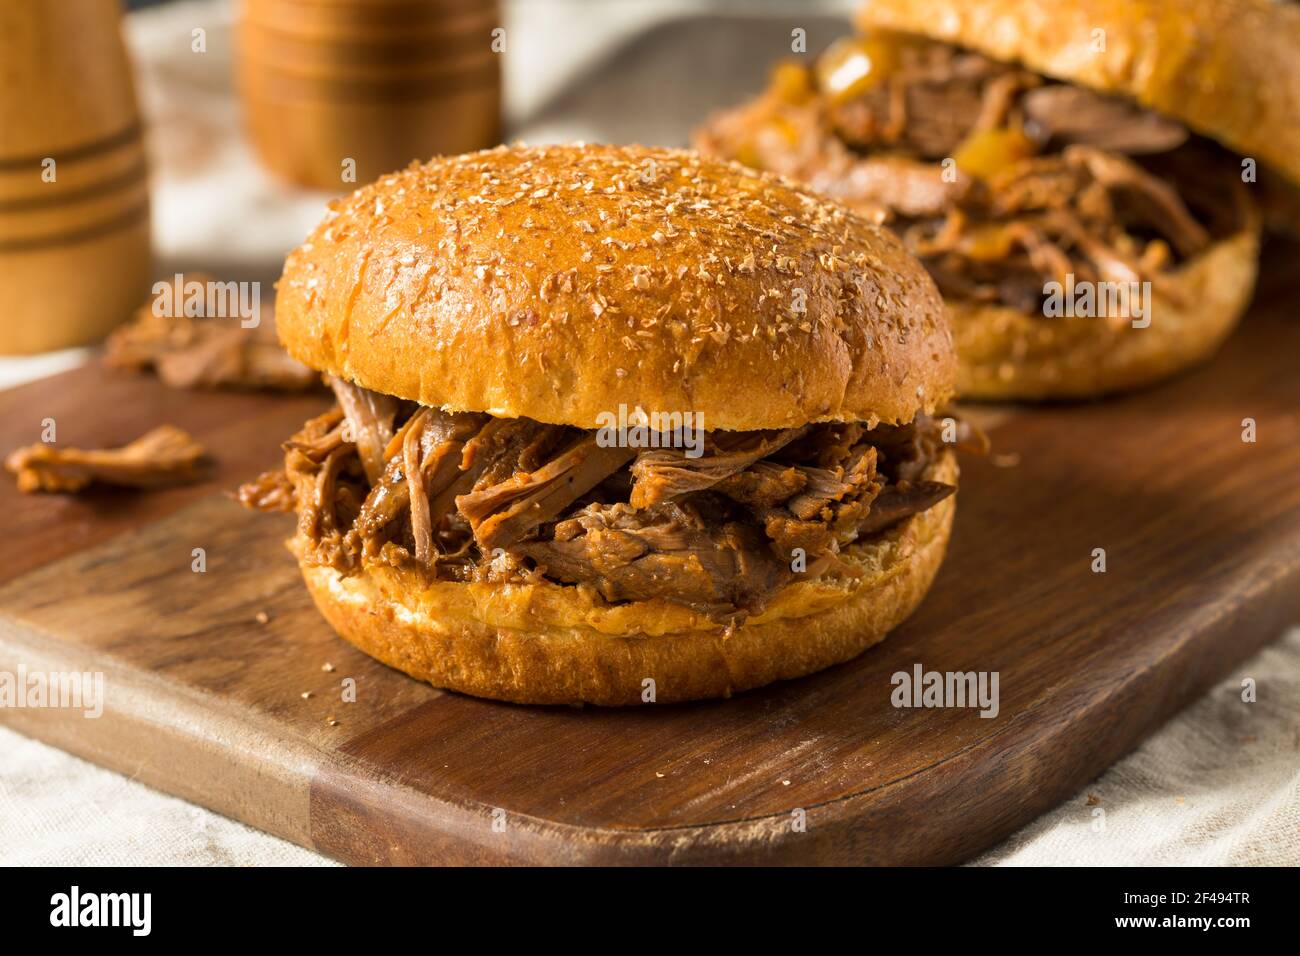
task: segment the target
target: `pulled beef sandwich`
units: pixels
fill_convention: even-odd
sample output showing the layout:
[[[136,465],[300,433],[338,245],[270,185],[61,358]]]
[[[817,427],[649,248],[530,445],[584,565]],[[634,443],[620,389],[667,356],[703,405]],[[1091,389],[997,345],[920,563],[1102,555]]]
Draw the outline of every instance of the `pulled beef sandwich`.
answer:
[[[1249,304],[1257,267],[1260,220],[1255,200],[1269,195],[1266,179],[1300,181],[1300,70],[1300,6],[1257,0],[1075,0],[1050,4],[1036,0],[871,0],[859,9],[860,35],[834,43],[811,67],[782,63],[759,100],[714,119],[696,135],[699,148],[799,180],[896,230],[934,276],[948,304],[960,362],[957,391],[967,397],[1036,399],[1085,397],[1147,385],[1211,356]],[[1057,308],[1054,291],[1141,289],[1149,281],[1140,319],[1125,310]],[[1254,158],[1260,182],[1243,182],[1244,157]]]
[[[299,530],[291,545],[319,610],[343,637],[380,660],[437,686],[515,702],[624,704],[721,696],[846,661],[881,639],[919,604],[942,560],[953,516],[957,470],[952,449],[964,429],[937,415],[951,394],[956,359],[935,285],[894,236],[841,207],[771,176],[687,152],[628,147],[503,148],[410,167],[344,199],[286,263],[275,310],[278,333],[290,355],[327,375],[339,402],[287,442],[284,466],[240,490],[245,503],[264,509],[297,509]],[[612,440],[600,423],[620,409],[691,416],[701,428],[694,446]]]

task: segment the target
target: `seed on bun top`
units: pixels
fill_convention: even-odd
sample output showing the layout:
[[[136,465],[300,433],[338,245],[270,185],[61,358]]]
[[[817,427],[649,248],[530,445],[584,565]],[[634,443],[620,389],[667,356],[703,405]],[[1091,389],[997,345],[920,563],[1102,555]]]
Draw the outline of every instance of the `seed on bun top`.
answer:
[[[907,421],[941,407],[953,392],[955,357],[939,294],[926,272],[890,232],[785,180],[690,152],[633,146],[503,147],[411,166],[339,200],[304,244],[287,258],[275,314],[280,338],[295,359],[366,388],[433,406],[595,429],[598,415],[620,408],[701,413],[706,428],[736,430],[785,427],[818,420]]]

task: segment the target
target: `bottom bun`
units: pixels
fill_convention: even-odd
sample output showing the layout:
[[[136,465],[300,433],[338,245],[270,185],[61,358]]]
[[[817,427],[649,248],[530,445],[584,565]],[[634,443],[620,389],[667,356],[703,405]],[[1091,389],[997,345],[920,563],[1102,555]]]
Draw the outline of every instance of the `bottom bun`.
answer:
[[[1259,249],[1259,229],[1254,225],[1216,244],[1165,278],[1163,285],[1152,289],[1149,326],[1135,329],[1129,321],[1089,317],[1045,317],[1008,308],[949,298],[947,306],[959,359],[958,394],[965,399],[1024,400],[1086,398],[1147,386],[1192,367],[1210,358],[1237,323],[1249,303],[1256,278]]]
[[[306,584],[323,616],[342,637],[379,661],[441,688],[518,703],[624,705],[648,702],[651,679],[655,703],[718,697],[813,672],[854,657],[882,639],[920,604],[943,560],[956,507],[953,495],[869,541],[844,548],[842,558],[859,576],[796,582],[779,591],[764,611],[731,630],[687,608],[662,600],[607,604],[590,589],[548,582],[509,584],[417,581],[411,572],[375,565],[349,577],[330,568],[300,563]],[[944,450],[924,477],[955,484],[958,470],[952,451]]]

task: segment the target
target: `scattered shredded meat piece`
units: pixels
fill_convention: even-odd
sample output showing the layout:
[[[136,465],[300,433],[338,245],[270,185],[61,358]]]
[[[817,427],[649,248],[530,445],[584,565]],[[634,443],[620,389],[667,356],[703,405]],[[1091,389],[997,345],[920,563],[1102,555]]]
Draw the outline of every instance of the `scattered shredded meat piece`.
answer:
[[[237,318],[199,317],[155,314],[154,298],[107,338],[103,361],[108,367],[140,371],[152,369],[163,383],[174,388],[213,388],[222,387],[294,392],[320,387],[319,374],[288,356],[277,341],[271,321],[261,321],[256,327],[244,328]],[[208,276],[190,275],[190,281],[208,282]]]
[[[191,482],[200,478],[205,451],[188,433],[174,426],[164,425],[153,429],[127,445],[116,449],[84,450],[40,443],[14,450],[5,461],[6,468],[17,476],[17,487],[24,492],[78,492],[93,482],[146,489]]]

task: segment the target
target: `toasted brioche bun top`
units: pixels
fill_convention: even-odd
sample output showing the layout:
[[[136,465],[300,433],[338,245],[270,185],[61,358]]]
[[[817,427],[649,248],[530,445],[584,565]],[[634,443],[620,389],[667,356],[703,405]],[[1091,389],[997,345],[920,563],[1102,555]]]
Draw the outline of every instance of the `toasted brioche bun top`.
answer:
[[[856,18],[860,29],[891,29],[947,41],[1064,81],[1123,96],[1176,119],[1242,155],[1258,159],[1300,183],[1300,6],[1268,0],[1013,0],[865,0]]]
[[[282,343],[299,361],[367,388],[434,406],[594,429],[599,414],[630,410],[702,413],[704,427],[740,430],[791,426],[817,420],[905,421],[943,405],[954,390],[955,357],[939,294],[923,268],[887,230],[783,180],[689,152],[638,147],[570,146],[500,148],[411,166],[339,200],[305,243],[288,257],[279,287],[275,320]]]

